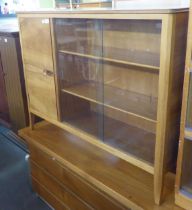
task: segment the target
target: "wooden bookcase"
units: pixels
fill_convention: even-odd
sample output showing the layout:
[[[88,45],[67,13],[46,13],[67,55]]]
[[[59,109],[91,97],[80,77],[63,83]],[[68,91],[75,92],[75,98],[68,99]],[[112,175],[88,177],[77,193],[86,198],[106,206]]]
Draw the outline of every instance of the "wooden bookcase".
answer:
[[[183,93],[182,110],[181,122],[180,131],[180,137],[179,152],[177,165],[177,169],[176,190],[175,189],[176,204],[177,204],[187,210],[192,210],[192,106],[191,108],[192,102],[192,68],[191,64],[192,58],[192,1],[191,3],[188,28],[187,48],[186,59],[186,63],[184,83]]]
[[[188,13],[185,9],[171,10],[142,10],[118,11],[109,10],[87,11],[77,11],[65,12],[56,10],[51,12],[22,12],[18,14],[19,19],[26,83],[28,91],[28,96],[31,124],[33,130],[34,116],[36,115],[119,157],[154,176],[154,196],[156,204],[161,204],[164,182],[164,175],[175,165],[175,154],[178,141],[181,99],[183,81]]]

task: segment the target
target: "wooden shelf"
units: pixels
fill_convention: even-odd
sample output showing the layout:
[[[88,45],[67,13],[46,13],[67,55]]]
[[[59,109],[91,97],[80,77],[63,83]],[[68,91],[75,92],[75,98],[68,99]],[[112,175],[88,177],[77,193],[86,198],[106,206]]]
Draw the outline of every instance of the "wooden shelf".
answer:
[[[159,69],[160,63],[160,54],[158,53],[153,52],[144,50],[128,49],[124,45],[124,48],[122,48],[105,46],[104,45],[103,50],[104,57],[110,58],[114,58],[118,60],[128,61],[132,63],[139,64],[140,64],[147,68],[153,67],[157,70]]]
[[[127,61],[122,59],[122,61],[119,57],[119,59],[115,59],[106,57],[97,56],[89,54],[80,53],[71,51],[63,50],[59,50],[59,53],[62,53],[70,55],[77,56],[85,58],[97,60],[106,62],[110,62],[118,64],[128,65],[137,67],[142,68],[148,69],[152,71],[156,71],[155,72],[159,71],[159,67],[157,66],[149,65],[133,62]]]
[[[186,128],[185,131],[185,139],[190,140],[192,141],[192,129]]]
[[[67,93],[84,99],[98,104],[103,105],[110,108],[115,109],[122,112],[128,113],[137,117],[156,123],[157,105],[157,98],[152,98],[148,96],[128,91],[114,87],[109,85],[105,85],[98,83],[92,82],[88,82],[90,83],[79,84],[81,85],[75,85],[71,87],[67,87],[64,89],[62,89],[62,91]],[[99,91],[99,88],[103,88],[104,91],[104,95],[99,95],[99,93],[103,92],[103,91]]]
[[[140,160],[141,160],[153,166],[154,160],[155,143],[156,135],[153,133],[145,130],[128,124],[122,122],[111,118],[97,113],[93,111],[87,114],[84,114],[70,120],[63,119],[63,122],[67,122],[69,124],[94,136],[99,140],[100,139],[105,143],[128,154],[133,156]],[[105,128],[103,134],[102,131],[103,126]]]

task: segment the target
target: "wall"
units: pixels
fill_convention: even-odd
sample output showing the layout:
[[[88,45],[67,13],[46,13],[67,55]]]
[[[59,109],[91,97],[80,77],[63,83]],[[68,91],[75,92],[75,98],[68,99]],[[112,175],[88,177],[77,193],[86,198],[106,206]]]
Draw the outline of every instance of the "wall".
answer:
[[[42,8],[50,8],[54,7],[54,0],[39,0],[39,7]]]
[[[13,13],[10,11],[20,10],[31,9],[46,8],[50,8],[54,7],[54,0],[0,0],[0,4],[2,7],[3,8],[5,2],[7,2],[9,7],[10,12]]]
[[[126,8],[130,8],[137,9],[141,7],[144,9],[144,8],[151,9],[159,9],[163,8],[167,9],[172,8],[185,7],[189,7],[190,0],[112,0],[114,1],[117,8],[121,9],[121,8],[125,9]]]

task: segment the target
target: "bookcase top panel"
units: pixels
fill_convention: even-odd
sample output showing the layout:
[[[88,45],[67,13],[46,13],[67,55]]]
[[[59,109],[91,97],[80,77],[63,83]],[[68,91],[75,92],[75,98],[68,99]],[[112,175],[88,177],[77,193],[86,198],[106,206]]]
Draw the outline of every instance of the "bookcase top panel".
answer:
[[[172,14],[176,13],[187,12],[188,10],[188,8],[182,8],[184,7],[178,8],[180,7],[174,8],[163,7],[159,8],[147,8],[144,6],[137,7],[139,6],[135,7],[132,7],[128,8],[125,10],[119,9],[105,8],[89,9],[85,8],[71,9],[48,9],[34,10],[18,11],[17,14],[18,16],[30,14],[37,14],[41,15],[44,14],[47,16],[55,17],[53,16],[56,15],[63,15],[78,14],[76,15],[82,14],[91,15],[95,14],[94,15],[100,14],[99,15],[103,14],[104,15],[113,14],[117,15],[126,14]],[[98,18],[96,15],[95,18]]]

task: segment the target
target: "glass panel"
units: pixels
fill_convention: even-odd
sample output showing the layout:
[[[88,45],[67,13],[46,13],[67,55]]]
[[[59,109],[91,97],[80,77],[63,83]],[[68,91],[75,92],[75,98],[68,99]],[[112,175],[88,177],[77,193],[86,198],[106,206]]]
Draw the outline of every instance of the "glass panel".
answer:
[[[57,58],[58,62],[60,93],[61,119],[64,122],[95,136],[110,145],[149,163],[153,165],[155,147],[158,93],[158,87],[160,55],[161,22],[152,20],[101,20],[76,19],[56,19],[55,24],[56,44],[58,52]]]
[[[104,57],[117,60],[129,62],[133,63],[138,64],[148,65],[152,67],[159,67],[160,63],[160,51],[161,29],[161,21],[151,20],[105,20],[103,28],[104,29],[103,34],[104,53]]]
[[[112,6],[112,0],[55,0],[55,4],[56,8],[91,8],[91,9],[100,7],[111,8]]]
[[[188,102],[187,107],[186,122],[186,126],[187,128],[191,128],[192,130],[192,83],[191,72],[190,75],[189,87]]]
[[[58,69],[59,73],[60,95],[61,119],[63,122],[68,123],[73,126],[99,138],[103,140],[103,82],[102,63],[100,58],[102,55],[102,37],[100,21],[84,19],[55,19],[55,30],[58,53]]]
[[[104,141],[110,145],[134,156],[151,164],[155,163],[154,162],[155,142],[156,136],[155,132],[156,128],[158,93],[158,87],[160,55],[161,22],[152,20],[105,20],[103,26],[103,53],[104,61],[103,65],[104,83]]]
[[[72,0],[73,9],[74,8],[92,8],[92,9],[94,8],[103,7],[107,8],[112,7],[112,0]]]
[[[98,56],[102,56],[102,36],[101,25],[99,20],[79,19],[57,19],[55,24],[56,38],[58,48],[60,51],[64,51],[66,53],[74,53],[79,55],[80,56],[88,56],[93,55]]]
[[[68,8],[68,10],[71,6],[70,0],[55,0],[55,7],[58,8]]]
[[[192,197],[192,141],[188,139],[186,139],[184,140],[183,157],[182,169],[181,180],[181,191],[186,195]]]

